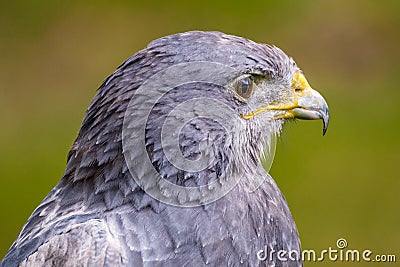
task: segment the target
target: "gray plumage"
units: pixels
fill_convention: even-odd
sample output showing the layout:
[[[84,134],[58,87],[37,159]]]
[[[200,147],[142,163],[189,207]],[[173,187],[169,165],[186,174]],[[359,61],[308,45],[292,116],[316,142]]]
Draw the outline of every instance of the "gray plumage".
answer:
[[[33,213],[1,263],[1,267],[26,266],[262,266],[269,264],[275,266],[302,266],[301,261],[280,261],[275,258],[261,261],[257,258],[257,251],[268,247],[274,250],[301,251],[298,233],[286,202],[275,182],[263,168],[259,156],[272,134],[279,133],[284,119],[271,120],[278,111],[265,112],[265,116],[243,121],[229,137],[215,121],[198,118],[183,128],[180,137],[182,154],[190,160],[199,155],[199,143],[205,137],[213,139],[216,147],[215,161],[206,169],[195,173],[186,173],[167,161],[160,145],[160,127],[174,105],[199,96],[208,96],[230,106],[236,113],[231,115],[240,119],[240,114],[252,111],[252,105],[257,106],[261,96],[252,103],[239,100],[233,92],[209,83],[185,84],[175,89],[159,101],[150,114],[146,128],[146,149],[154,166],[164,178],[173,183],[186,186],[204,184],[216,179],[228,168],[231,174],[240,169],[245,177],[225,196],[213,202],[201,206],[188,208],[173,206],[160,202],[146,194],[132,177],[123,154],[122,139],[122,130],[125,113],[135,90],[156,73],[174,64],[199,61],[218,62],[236,69],[238,76],[255,72],[262,78],[258,85],[266,90],[263,99],[272,102],[286,95],[285,90],[289,90],[294,73],[299,70],[294,61],[277,48],[245,39],[216,32],[190,32],[168,36],[154,41],[148,47],[132,56],[124,63],[102,84],[88,109],[79,133],[68,155],[66,170],[61,180]],[[253,193],[247,189],[251,177],[261,177],[266,180]]]

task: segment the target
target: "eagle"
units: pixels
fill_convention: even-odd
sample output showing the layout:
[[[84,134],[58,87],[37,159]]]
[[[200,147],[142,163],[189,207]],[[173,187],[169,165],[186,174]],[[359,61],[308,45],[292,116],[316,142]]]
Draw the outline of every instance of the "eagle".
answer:
[[[159,38],[125,61],[100,86],[86,113],[77,137],[68,153],[66,169],[60,181],[33,212],[1,263],[1,267],[28,266],[302,266],[301,249],[298,231],[285,199],[274,180],[263,166],[263,158],[270,156],[275,139],[280,133],[285,122],[295,119],[323,120],[323,135],[328,128],[329,116],[327,103],[317,91],[313,90],[294,60],[277,47],[218,32],[191,31]]]

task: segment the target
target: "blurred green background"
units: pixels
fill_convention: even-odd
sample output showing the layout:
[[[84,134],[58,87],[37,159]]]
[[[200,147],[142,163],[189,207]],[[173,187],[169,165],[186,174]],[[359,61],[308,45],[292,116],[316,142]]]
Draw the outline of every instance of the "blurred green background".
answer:
[[[319,250],[336,247],[336,239],[345,238],[350,249],[370,249],[376,254],[395,254],[400,262],[400,211],[399,137],[400,31],[400,1],[214,1],[206,0],[194,2],[154,1],[120,1],[0,1],[0,191],[0,259],[5,254],[29,215],[58,181],[64,170],[67,152],[77,134],[86,109],[101,82],[123,61],[155,38],[192,29],[216,30],[279,46],[296,60],[313,87],[322,93],[330,106],[331,122],[327,135],[323,138],[321,122],[298,121],[287,125],[278,144],[278,150],[271,172],[287,199],[299,230],[303,248]],[[305,266],[364,266],[365,263],[325,262],[320,263],[307,262]],[[396,264],[382,263],[378,266],[393,266]]]

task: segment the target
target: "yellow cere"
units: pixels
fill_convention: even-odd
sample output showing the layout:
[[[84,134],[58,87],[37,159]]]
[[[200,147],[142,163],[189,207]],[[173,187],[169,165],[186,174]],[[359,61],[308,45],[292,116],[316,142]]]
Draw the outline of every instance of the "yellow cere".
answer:
[[[292,87],[295,89],[306,90],[304,89],[310,88],[310,86],[304,75],[301,72],[297,71],[294,75],[292,82]]]

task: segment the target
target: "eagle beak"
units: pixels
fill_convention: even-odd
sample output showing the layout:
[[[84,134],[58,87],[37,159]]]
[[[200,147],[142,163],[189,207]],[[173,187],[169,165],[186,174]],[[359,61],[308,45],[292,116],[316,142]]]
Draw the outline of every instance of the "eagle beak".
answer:
[[[299,70],[294,75],[292,82],[292,87],[295,91],[294,100],[294,107],[288,110],[287,111],[286,116],[300,119],[313,120],[322,119],[323,123],[323,134],[324,136],[328,128],[329,120],[329,113],[328,106],[324,98],[316,91],[312,89],[305,77]]]
[[[287,111],[289,117],[308,120],[315,120],[322,119],[323,123],[323,134],[324,136],[328,128],[329,120],[329,113],[328,106],[324,98],[316,91],[310,88],[307,88],[301,92],[301,96],[297,97],[297,103],[296,107],[292,109]]]
[[[240,116],[244,119],[251,119],[256,115],[265,111],[275,110],[276,111],[284,111],[275,115],[274,119],[291,119],[295,118],[309,120],[315,120],[322,119],[323,123],[323,136],[326,133],[329,122],[329,113],[328,106],[324,98],[317,91],[313,90],[302,73],[299,71],[295,73],[292,82],[292,88],[294,93],[293,97],[289,103],[274,103],[256,110],[256,111],[249,114],[243,114]]]

